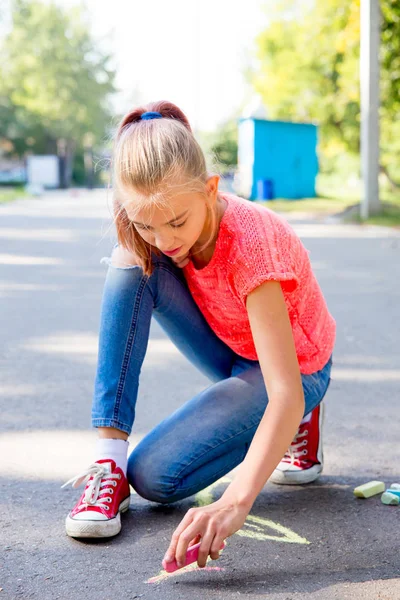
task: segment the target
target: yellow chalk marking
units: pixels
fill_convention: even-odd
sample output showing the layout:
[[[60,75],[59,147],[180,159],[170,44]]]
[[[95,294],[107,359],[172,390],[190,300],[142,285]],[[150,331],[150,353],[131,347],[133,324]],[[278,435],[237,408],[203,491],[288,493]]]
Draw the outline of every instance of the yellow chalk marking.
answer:
[[[303,544],[307,545],[311,543],[305,538],[300,536],[290,529],[278,523],[273,522],[272,520],[266,519],[249,514],[244,525],[247,529],[240,529],[235,535],[263,541],[269,540],[281,542]],[[220,567],[207,567],[200,569],[197,564],[193,564],[178,570],[172,573],[168,573],[162,569],[158,575],[147,580],[145,583],[152,584],[159,583],[171,577],[175,578],[189,572],[199,570],[218,571],[225,570]],[[198,507],[206,506],[214,502],[213,490],[224,483],[231,483],[232,479],[226,476],[224,476],[203,490],[197,493],[195,497],[195,505]],[[265,532],[269,529],[276,532],[281,535],[272,535]],[[211,560],[209,556],[207,563]]]
[[[182,568],[172,573],[168,573],[167,571],[163,570],[156,576],[152,577],[145,582],[149,584],[159,583],[171,577],[175,578],[189,572],[196,571],[222,571],[226,569],[219,567],[213,567],[207,566],[203,568],[198,567],[196,563]],[[211,559],[209,556],[206,564],[208,564]]]
[[[181,569],[173,573],[169,573],[164,570],[161,570],[159,574],[156,576],[151,578],[144,583],[159,583],[167,579],[172,576],[176,577],[183,574],[191,571],[196,570],[197,567],[194,565],[188,565],[188,566]]]
[[[197,493],[195,497],[195,503],[197,507],[206,506],[214,502],[214,498],[212,493],[214,489],[223,483],[231,483],[232,480],[228,477],[224,476],[206,488]]]
[[[241,536],[259,540],[261,541],[270,540],[289,543],[306,544],[311,544],[307,539],[300,536],[290,529],[272,521],[251,515],[247,516],[244,526],[246,526],[256,530],[257,531],[250,531],[245,529],[241,529],[236,532],[236,534]],[[264,533],[265,529],[271,529],[281,534],[280,536],[268,534]]]
[[[269,540],[281,542],[303,544],[307,545],[311,543],[307,539],[300,536],[290,529],[270,520],[252,515],[247,516],[244,526],[250,528],[237,531],[235,535],[263,541]],[[178,570],[172,573],[168,573],[164,570],[161,570],[158,575],[150,578],[144,583],[153,584],[157,584],[171,577],[175,577],[180,576],[186,573],[198,570],[221,571],[225,569],[218,567],[207,567],[200,569],[197,564],[193,564]],[[212,489],[226,480],[231,481],[227,478],[223,478],[202,492],[208,492],[200,496],[200,498],[196,498],[198,506],[203,506],[213,502],[212,493]],[[268,529],[275,531],[282,535],[271,535],[264,532]],[[207,563],[212,559],[208,556]],[[205,503],[199,504],[200,501]]]
[[[245,526],[254,530],[242,529],[236,532],[236,534],[245,537],[262,541],[269,540],[288,543],[307,544],[311,544],[306,538],[300,536],[290,529],[270,520],[254,516],[249,514],[244,525]],[[232,479],[230,477],[224,476],[203,490],[196,494],[195,499],[195,505],[199,507],[208,505],[214,502],[214,498],[213,493],[214,489],[224,483],[231,483]],[[265,529],[270,529],[277,532],[282,535],[273,535],[265,533]]]

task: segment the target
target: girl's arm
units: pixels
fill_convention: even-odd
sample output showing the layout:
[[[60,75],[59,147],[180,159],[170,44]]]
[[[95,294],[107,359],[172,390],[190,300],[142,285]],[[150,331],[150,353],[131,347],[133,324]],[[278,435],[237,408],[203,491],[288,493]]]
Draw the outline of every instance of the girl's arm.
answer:
[[[184,566],[187,549],[191,541],[202,539],[198,557],[199,566],[204,567],[208,557],[217,558],[223,541],[242,527],[254,501],[294,438],[304,411],[304,399],[301,379],[290,322],[280,283],[275,281],[265,283],[254,290],[247,298],[247,307],[251,328],[269,399],[267,407],[253,439],[245,459],[241,464],[234,480],[228,487],[220,499],[208,506],[193,508],[188,511],[173,535],[165,559],[167,563],[175,558],[179,566]]]
[[[293,440],[303,416],[305,404],[301,378],[289,316],[280,283],[276,281],[269,281],[261,285],[248,295],[246,305],[255,346],[265,383],[269,401],[244,461],[240,465],[234,480],[229,486],[222,497],[250,509],[257,496],[280,461]]]

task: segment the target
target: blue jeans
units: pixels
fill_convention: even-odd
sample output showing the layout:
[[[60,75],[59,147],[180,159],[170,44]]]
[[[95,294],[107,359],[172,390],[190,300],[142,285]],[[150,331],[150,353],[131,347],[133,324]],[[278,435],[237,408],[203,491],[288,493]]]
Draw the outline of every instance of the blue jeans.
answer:
[[[265,385],[259,362],[240,357],[215,335],[200,312],[191,295],[182,272],[168,257],[154,257],[155,270],[150,277],[145,276],[140,266],[123,268],[112,266],[110,259],[105,259],[109,265],[103,293],[99,339],[99,351],[92,412],[93,427],[113,427],[130,434],[134,420],[140,372],[146,352],[152,315],[180,351],[214,383],[190,399],[159,424],[135,447],[128,460],[128,479],[133,488],[143,497],[156,502],[168,503],[182,499],[198,492],[220,478],[243,461],[268,403]],[[310,375],[302,375],[305,403],[305,415],[314,409],[324,397],[330,382],[332,357],[322,370]]]

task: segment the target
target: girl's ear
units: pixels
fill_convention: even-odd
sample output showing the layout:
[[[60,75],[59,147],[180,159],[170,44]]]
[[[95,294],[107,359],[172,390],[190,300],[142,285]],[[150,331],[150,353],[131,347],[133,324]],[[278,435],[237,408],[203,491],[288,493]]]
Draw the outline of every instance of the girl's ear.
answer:
[[[213,204],[216,202],[218,193],[218,187],[220,178],[219,175],[214,175],[209,177],[206,183],[207,192],[209,197],[210,202]]]

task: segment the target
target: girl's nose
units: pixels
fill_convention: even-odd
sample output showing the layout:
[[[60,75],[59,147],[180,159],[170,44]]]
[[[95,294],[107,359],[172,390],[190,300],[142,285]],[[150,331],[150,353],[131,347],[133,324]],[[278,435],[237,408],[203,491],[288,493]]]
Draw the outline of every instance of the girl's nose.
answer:
[[[157,248],[163,252],[167,251],[167,252],[175,249],[178,245],[176,242],[174,246],[174,240],[175,236],[172,234],[173,235],[167,234],[163,234],[165,235],[157,235],[155,240]]]

